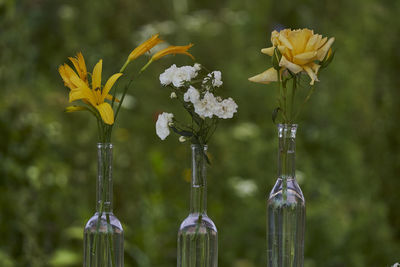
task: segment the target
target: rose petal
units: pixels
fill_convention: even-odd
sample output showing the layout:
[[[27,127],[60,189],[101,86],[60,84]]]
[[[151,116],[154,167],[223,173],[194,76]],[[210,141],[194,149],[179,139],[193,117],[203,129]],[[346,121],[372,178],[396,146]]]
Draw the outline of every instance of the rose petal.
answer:
[[[306,52],[299,54],[295,55],[293,61],[295,64],[302,65],[309,63],[314,60],[317,54],[317,52],[315,51],[309,51],[311,52]]]
[[[261,73],[248,79],[249,81],[259,83],[265,84],[269,84],[270,82],[274,82],[278,81],[278,75],[276,70],[272,67]]]
[[[311,79],[310,85],[314,85],[314,81],[319,81],[317,76],[312,69],[308,66],[304,66],[304,69],[307,73]]]
[[[260,51],[264,54],[268,54],[266,55],[272,56],[274,52],[275,47],[273,45],[272,47],[260,49],[262,50]]]
[[[324,59],[331,46],[335,40],[335,39],[336,38],[332,37],[318,50],[317,57],[317,59],[321,61]]]
[[[298,65],[291,62],[287,60],[285,56],[282,56],[281,60],[279,64],[279,66],[284,67],[288,69],[292,72],[296,74],[302,71],[304,69]]]

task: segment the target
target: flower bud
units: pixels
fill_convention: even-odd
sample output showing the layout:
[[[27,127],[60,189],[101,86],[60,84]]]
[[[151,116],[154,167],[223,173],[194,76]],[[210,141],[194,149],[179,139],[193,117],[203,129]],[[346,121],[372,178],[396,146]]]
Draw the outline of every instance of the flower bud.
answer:
[[[175,92],[172,92],[170,96],[171,99],[177,98],[177,96]]]
[[[183,142],[187,141],[186,137],[182,136],[179,137],[179,142],[183,143]]]

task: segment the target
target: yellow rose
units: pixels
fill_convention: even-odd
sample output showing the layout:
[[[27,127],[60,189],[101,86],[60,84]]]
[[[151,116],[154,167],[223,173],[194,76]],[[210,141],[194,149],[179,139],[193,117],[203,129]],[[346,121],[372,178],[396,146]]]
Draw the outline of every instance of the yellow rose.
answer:
[[[328,40],[328,38],[318,34],[314,34],[313,30],[305,29],[292,30],[290,29],[285,29],[278,32],[274,30],[271,34],[271,39],[272,47],[262,49],[261,52],[270,56],[276,56],[274,52],[276,47],[278,49],[282,56],[279,62],[280,71],[290,70],[292,73],[296,74],[305,71],[311,79],[310,85],[314,85],[314,81],[319,81],[317,76],[319,68],[322,67],[317,63],[324,60],[327,54],[330,50],[335,38],[333,37]],[[249,78],[249,81],[266,84],[278,80],[277,70],[272,67],[271,68],[253,77]]]

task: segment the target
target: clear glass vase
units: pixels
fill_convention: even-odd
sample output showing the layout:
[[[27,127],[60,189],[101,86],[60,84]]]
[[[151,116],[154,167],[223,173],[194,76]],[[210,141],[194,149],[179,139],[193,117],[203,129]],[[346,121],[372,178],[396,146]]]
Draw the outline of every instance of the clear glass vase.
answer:
[[[304,263],[304,245],[305,223],[305,200],[302,192],[296,180],[295,173],[295,145],[297,125],[293,124],[278,124],[279,149],[278,154],[278,179],[269,196],[267,204],[267,267],[303,267]]]
[[[207,155],[206,157],[207,146],[192,145],[192,173],[191,190],[190,213],[188,217],[181,224],[178,235],[178,244],[177,267],[218,267],[218,239],[216,227],[212,220],[208,217],[206,212],[207,204],[207,192],[206,175]]]
[[[123,234],[123,230],[120,222],[117,217],[113,214],[112,203],[112,144],[108,143],[98,143],[98,172],[96,196],[96,213],[90,218],[85,227],[84,232],[84,258],[83,267],[124,267],[123,244],[124,239]]]

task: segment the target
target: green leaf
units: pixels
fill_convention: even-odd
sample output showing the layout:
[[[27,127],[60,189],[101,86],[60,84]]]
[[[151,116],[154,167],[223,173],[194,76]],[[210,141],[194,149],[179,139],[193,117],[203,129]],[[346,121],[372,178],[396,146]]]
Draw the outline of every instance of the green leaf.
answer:
[[[280,69],[279,63],[281,59],[282,56],[278,48],[276,47],[275,47],[273,56],[272,57],[272,66],[273,66],[275,70],[279,71]]]

